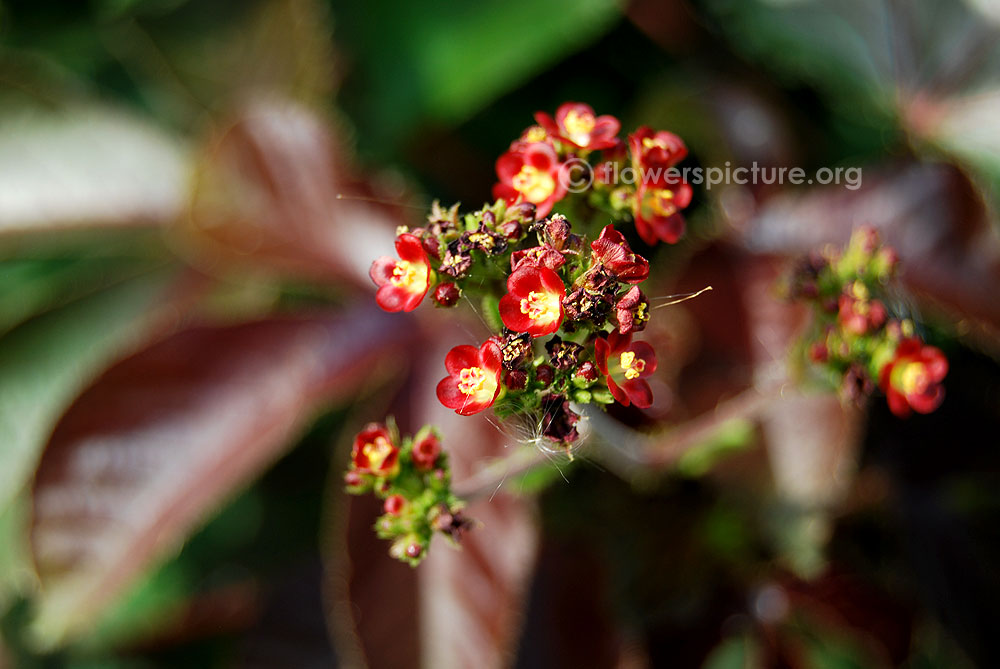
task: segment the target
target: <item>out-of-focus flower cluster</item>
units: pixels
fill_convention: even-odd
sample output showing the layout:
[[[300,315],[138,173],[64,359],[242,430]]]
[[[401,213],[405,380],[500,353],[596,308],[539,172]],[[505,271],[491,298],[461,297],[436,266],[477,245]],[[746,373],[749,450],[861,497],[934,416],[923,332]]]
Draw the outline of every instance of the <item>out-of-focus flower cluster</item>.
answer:
[[[442,451],[440,437],[432,427],[426,425],[412,437],[401,437],[392,419],[385,424],[369,423],[354,439],[350,467],[345,475],[346,490],[352,494],[373,493],[383,501],[384,514],[376,521],[375,528],[378,536],[391,541],[390,554],[394,557],[415,566],[425,557],[433,534],[439,532],[456,544],[473,523],[462,514],[463,503],[451,493],[451,476],[447,455]]]
[[[843,396],[859,402],[879,388],[885,393],[890,410],[899,417],[909,416],[911,412],[930,413],[940,405],[944,396],[942,382],[948,370],[948,361],[939,349],[925,344],[914,332],[914,324],[910,319],[894,317],[887,306],[887,296],[891,293],[898,264],[897,255],[891,247],[882,245],[876,231],[868,226],[856,229],[847,247],[842,250],[830,247],[802,259],[789,279],[786,288],[789,297],[806,302],[813,308],[813,321],[802,342],[802,350],[827,382],[838,388]]]

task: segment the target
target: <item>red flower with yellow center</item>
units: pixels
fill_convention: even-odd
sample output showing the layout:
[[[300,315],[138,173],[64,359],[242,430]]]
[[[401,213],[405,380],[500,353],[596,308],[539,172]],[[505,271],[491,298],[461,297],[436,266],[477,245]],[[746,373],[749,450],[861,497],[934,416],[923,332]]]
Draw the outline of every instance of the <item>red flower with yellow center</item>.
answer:
[[[620,281],[632,284],[639,284],[649,276],[649,264],[647,260],[633,252],[622,234],[614,229],[612,225],[608,225],[603,229],[599,238],[591,243],[592,255],[592,262],[601,264]]]
[[[449,375],[440,381],[436,390],[438,399],[445,406],[454,410],[461,415],[471,415],[492,406],[500,392],[500,378],[502,366],[502,355],[499,347],[493,340],[488,340],[479,349],[470,345],[457,346],[448,353],[445,360],[445,365]]]
[[[684,234],[685,222],[679,211],[689,205],[692,197],[692,190],[687,183],[678,178],[664,186],[649,186],[641,183],[636,195],[633,213],[638,234],[648,245],[654,245],[659,241],[674,244]]]
[[[944,390],[941,383],[948,371],[948,361],[940,350],[935,347],[925,345],[917,338],[907,338],[898,345],[894,359],[882,367],[879,377],[879,385],[886,394],[890,410],[899,417],[908,417],[912,411],[926,414],[935,410],[944,399]]]
[[[634,168],[639,176],[640,184],[648,186],[664,186],[669,184],[672,177],[669,169],[686,157],[688,151],[682,140],[672,133],[665,131],[654,131],[647,126],[642,126],[629,136],[628,140]]]
[[[507,280],[507,294],[502,297],[499,303],[499,312],[504,325],[515,332],[525,332],[535,337],[543,336],[555,332],[560,327],[564,314],[562,302],[566,295],[565,286],[557,273],[547,267],[536,265],[521,265]]]
[[[567,180],[564,170],[553,147],[543,142],[536,142],[516,148],[502,155],[497,161],[496,169],[500,182],[494,185],[493,197],[505,199],[510,205],[519,199],[536,205],[536,218],[544,218],[549,212],[554,204],[565,195]]]
[[[391,435],[385,426],[371,422],[355,437],[352,453],[352,461],[354,469],[358,472],[382,476],[392,475],[396,471],[398,464],[399,449],[393,444]]]
[[[543,112],[536,112],[535,118],[539,125],[550,134],[571,145],[586,151],[615,147],[620,126],[618,119],[609,115],[595,116],[593,108],[584,103],[566,102],[557,109],[555,119]]]
[[[617,401],[626,407],[632,404],[640,408],[649,408],[652,404],[652,392],[646,378],[656,371],[657,358],[651,346],[645,342],[632,342],[632,334],[622,335],[617,331],[613,331],[606,339],[598,338],[595,343],[595,359],[600,370],[606,375],[608,388]]]
[[[377,286],[376,301],[381,308],[388,312],[411,311],[417,307],[428,290],[430,279],[430,267],[426,253],[420,241],[415,235],[404,233],[397,237],[395,244],[399,259],[383,255],[373,263],[370,272],[370,276]]]

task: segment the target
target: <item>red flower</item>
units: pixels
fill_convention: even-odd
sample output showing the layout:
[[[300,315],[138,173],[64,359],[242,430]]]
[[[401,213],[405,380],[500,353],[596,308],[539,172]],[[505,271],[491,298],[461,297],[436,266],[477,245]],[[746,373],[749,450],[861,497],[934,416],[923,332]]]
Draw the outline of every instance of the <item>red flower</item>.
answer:
[[[902,341],[898,346],[893,360],[883,366],[879,376],[879,385],[886,394],[890,410],[899,417],[910,416],[911,410],[926,414],[935,410],[943,402],[944,392],[941,382],[948,372],[948,361],[940,350],[934,347],[924,345],[919,339],[909,338]]]
[[[543,266],[524,265],[511,274],[507,281],[507,294],[502,297],[499,303],[499,312],[504,325],[515,332],[526,332],[535,337],[551,334],[557,330],[561,324],[564,314],[562,302],[566,294],[565,287],[557,273]]]
[[[438,399],[445,406],[454,410],[461,415],[472,415],[491,406],[500,392],[501,354],[499,346],[493,340],[488,340],[478,350],[474,346],[464,345],[455,347],[446,356],[445,365],[449,375],[440,381],[436,390]]]
[[[620,281],[632,284],[639,284],[649,276],[649,264],[647,260],[633,252],[622,234],[614,229],[612,225],[607,225],[602,231],[600,237],[591,243],[592,253],[592,262],[601,264]]]
[[[618,300],[615,306],[615,318],[618,325],[618,332],[623,335],[643,330],[650,316],[649,302],[638,286],[634,286]]]
[[[640,408],[647,408],[652,405],[652,391],[645,378],[655,372],[657,365],[656,354],[647,342],[632,342],[632,334],[622,335],[614,330],[606,339],[598,338],[595,343],[595,359],[600,370],[606,375],[608,388],[617,401],[626,406],[633,404]]]
[[[404,233],[397,237],[395,244],[399,259],[383,256],[374,261],[370,270],[370,276],[377,286],[376,301],[381,308],[388,312],[411,311],[417,307],[428,290],[430,278],[430,267],[426,253],[419,239],[412,234]]]
[[[679,179],[663,187],[651,187],[640,183],[635,200],[634,215],[637,233],[647,244],[654,245],[659,241],[674,244],[683,234],[685,227],[685,221],[678,211],[688,206],[692,196],[692,190],[688,184]]]
[[[437,436],[432,432],[428,432],[424,437],[414,441],[412,448],[412,459],[415,466],[418,470],[428,470],[432,468],[436,462],[441,450],[440,442]],[[417,437],[421,437],[418,433]]]
[[[620,127],[619,119],[609,115],[595,116],[593,108],[585,103],[568,102],[561,105],[556,112],[555,119],[543,112],[536,112],[535,118],[539,125],[551,135],[582,150],[593,150],[609,148],[615,145]]]
[[[502,155],[497,161],[496,169],[500,182],[493,187],[493,197],[505,199],[510,205],[520,198],[536,206],[536,218],[543,218],[548,214],[555,202],[559,201],[566,193],[567,179],[562,166],[553,147],[543,142],[536,142],[516,148]]]
[[[685,158],[687,154],[686,146],[678,136],[666,131],[654,131],[647,126],[642,126],[628,137],[633,165],[639,176],[641,185],[652,186],[667,186],[671,179],[670,168]]]
[[[392,442],[392,437],[386,427],[375,423],[370,423],[355,437],[352,453],[352,461],[354,469],[358,472],[372,474],[376,476],[389,476],[395,472],[398,464],[399,449]]]

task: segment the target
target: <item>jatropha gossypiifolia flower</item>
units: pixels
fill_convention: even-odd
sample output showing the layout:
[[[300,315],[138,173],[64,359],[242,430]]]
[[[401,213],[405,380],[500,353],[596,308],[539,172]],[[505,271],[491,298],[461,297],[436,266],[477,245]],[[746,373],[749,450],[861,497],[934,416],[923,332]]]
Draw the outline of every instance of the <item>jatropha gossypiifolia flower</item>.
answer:
[[[496,200],[469,214],[434,203],[422,227],[400,227],[395,242],[398,258],[381,257],[372,265],[371,276],[378,287],[377,302],[386,311],[413,311],[428,293],[433,306],[452,309],[462,300],[478,310],[491,332],[485,341],[455,346],[444,358],[447,375],[435,387],[438,400],[465,417],[488,409],[501,418],[518,418],[535,427],[538,446],[570,452],[580,437],[581,405],[618,403],[645,408],[653,403],[648,377],[656,371],[657,357],[649,344],[634,339],[650,318],[650,303],[640,287],[650,274],[650,262],[630,245],[630,222],[644,243],[676,242],[685,228],[680,212],[691,201],[691,189],[672,168],[687,154],[683,142],[671,133],[643,128],[623,139],[617,118],[596,114],[588,104],[567,102],[551,116],[539,111],[535,120],[497,161]],[[376,525],[380,535],[393,540],[393,554],[414,564],[425,554],[431,532],[436,529],[456,539],[468,525],[447,490],[447,471],[437,436],[424,429],[415,438],[401,441],[393,426],[373,425],[359,434],[347,479],[350,491],[372,490],[385,501],[385,513]],[[639,181],[619,184],[615,174],[628,165],[638,169]],[[579,184],[571,168],[587,165],[596,179]]]
[[[383,424],[369,424],[355,437],[350,467],[345,475],[346,491],[356,495],[371,492],[383,501],[383,515],[376,520],[375,528],[378,536],[391,541],[390,555],[415,567],[426,555],[433,535],[437,531],[454,543],[458,543],[463,533],[472,527],[473,522],[463,515],[463,504],[451,491],[451,476],[447,455],[441,450],[440,437],[432,427],[426,425],[412,437],[401,437],[391,417]]]
[[[912,320],[892,316],[886,299],[897,270],[898,260],[894,249],[881,244],[874,228],[864,227],[855,230],[847,247],[841,250],[830,247],[801,260],[785,286],[789,297],[808,303],[812,307],[813,320],[802,341],[800,349],[824,382],[839,387],[842,396],[859,402],[878,388],[885,394],[890,411],[902,418],[916,413],[930,413],[940,405],[944,396],[943,380],[948,370],[948,361],[939,349],[925,344],[915,335]]]

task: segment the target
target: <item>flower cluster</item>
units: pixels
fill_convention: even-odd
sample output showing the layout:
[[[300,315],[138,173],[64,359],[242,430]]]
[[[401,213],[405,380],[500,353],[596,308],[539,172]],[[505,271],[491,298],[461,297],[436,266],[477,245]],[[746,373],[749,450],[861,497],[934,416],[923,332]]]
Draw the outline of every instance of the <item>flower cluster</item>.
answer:
[[[685,145],[676,135],[643,127],[623,140],[619,137],[620,121],[580,103],[565,103],[551,116],[539,111],[536,125],[527,129],[498,160],[493,202],[465,214],[434,202],[424,225],[397,229],[396,254],[375,260],[369,273],[377,287],[376,300],[385,311],[413,311],[428,296],[440,308],[453,308],[463,299],[476,308],[491,331],[484,341],[455,346],[444,358],[445,375],[435,387],[438,400],[464,417],[490,409],[501,418],[517,417],[538,428],[537,445],[570,453],[579,438],[580,406],[589,404],[651,407],[653,399],[648,379],[658,368],[653,346],[634,338],[650,320],[650,303],[640,286],[651,273],[648,260],[634,251],[626,235],[630,222],[644,243],[677,242],[685,228],[680,212],[691,200],[691,188],[670,169],[687,155]],[[421,558],[434,528],[454,537],[467,525],[447,487],[447,471],[442,462],[421,466],[420,449],[433,432],[425,428],[413,440],[401,443],[391,428],[371,426],[359,436],[347,482],[352,493],[372,489],[386,501],[386,513],[377,524],[379,534],[394,541],[394,555],[414,563]],[[638,183],[616,184],[610,174],[626,161],[641,178]]]
[[[948,361],[939,349],[925,344],[915,335],[913,321],[892,317],[885,298],[899,263],[893,248],[881,245],[875,229],[863,227],[855,231],[844,251],[831,248],[812,254],[800,262],[788,283],[787,290],[790,297],[807,302],[813,309],[814,321],[803,342],[803,350],[818,370],[848,398],[858,400],[873,393],[877,386],[885,393],[890,410],[899,417],[907,417],[913,412],[930,413],[940,405],[944,396],[942,382],[948,370]]]
[[[385,424],[370,423],[355,437],[351,457],[351,465],[345,476],[347,491],[352,494],[372,492],[383,501],[384,513],[374,525],[379,537],[392,541],[390,555],[414,566],[426,555],[433,534],[438,531],[456,544],[473,523],[462,514],[462,502],[450,492],[451,475],[446,454],[442,452],[439,435],[427,425],[411,437],[401,438],[392,419]]]
[[[624,139],[618,137],[621,125],[618,119],[609,115],[597,116],[588,104],[568,102],[559,107],[553,117],[543,111],[535,114],[536,125],[528,127],[498,160],[496,166],[498,181],[493,190],[494,197],[512,204],[520,202],[534,204],[539,217],[546,217],[554,206],[570,196],[578,196],[578,202],[568,203],[567,209],[579,208],[600,211],[616,222],[634,221],[637,233],[646,244],[653,245],[660,241],[674,244],[683,235],[685,223],[680,211],[691,203],[692,189],[673,168],[687,156],[687,150],[682,140],[670,132],[641,127]],[[622,174],[622,168],[629,168],[635,177],[628,183],[616,183],[615,175]]]
[[[652,394],[646,378],[656,370],[656,357],[651,345],[633,340],[633,334],[643,330],[649,317],[649,302],[639,287],[649,274],[649,261],[634,252],[623,235],[608,224],[588,246],[583,236],[574,233],[568,220],[559,214],[512,229],[510,211],[524,212],[523,206],[500,201],[468,216],[457,239],[469,239],[469,249],[446,240],[452,256],[462,253],[461,271],[451,271],[447,285],[461,294],[478,293],[488,321],[495,325],[495,334],[478,346],[464,345],[453,348],[444,359],[447,375],[437,386],[437,397],[446,406],[465,416],[491,408],[499,415],[539,415],[543,438],[568,451],[577,437],[578,414],[570,408],[570,403],[619,403],[646,408],[652,404]],[[441,273],[457,265],[442,261]],[[438,206],[430,219],[440,215]]]

